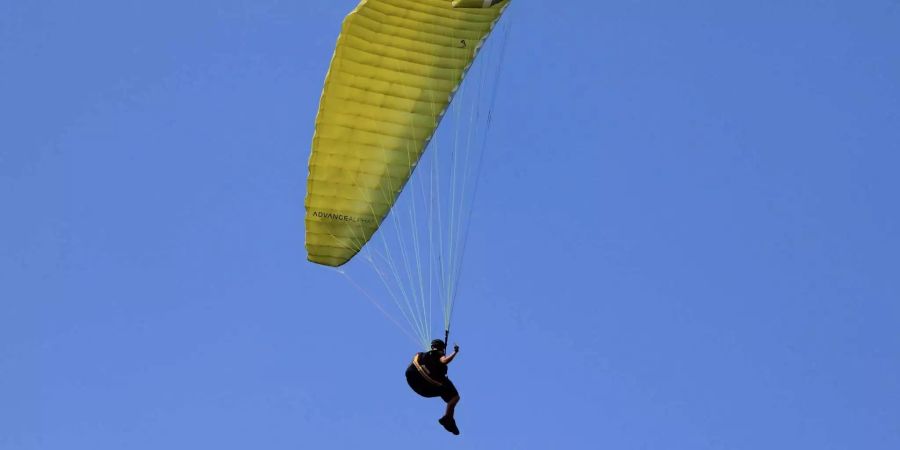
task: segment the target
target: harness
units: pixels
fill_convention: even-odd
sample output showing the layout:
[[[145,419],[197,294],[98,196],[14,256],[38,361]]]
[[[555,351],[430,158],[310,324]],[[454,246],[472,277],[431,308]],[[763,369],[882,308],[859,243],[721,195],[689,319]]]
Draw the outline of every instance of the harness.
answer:
[[[414,357],[412,362],[422,377],[428,382],[433,385],[438,386],[443,386],[443,383],[435,380],[431,377],[430,371],[424,366],[419,363],[419,354],[417,353]]]

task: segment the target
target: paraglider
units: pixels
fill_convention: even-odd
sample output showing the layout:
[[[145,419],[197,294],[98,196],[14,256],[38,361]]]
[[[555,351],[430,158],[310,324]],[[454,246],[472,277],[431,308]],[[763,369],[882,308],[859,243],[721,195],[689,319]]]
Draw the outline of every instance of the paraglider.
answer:
[[[453,412],[460,396],[446,374],[448,364],[457,355],[458,345],[450,355],[444,355],[468,231],[468,220],[480,169],[479,148],[483,149],[490,122],[494,97],[488,69],[482,69],[477,85],[464,89],[463,81],[510,0],[362,0],[344,20],[324,85],[315,124],[305,202],[306,248],[308,261],[338,268],[362,252],[415,334],[414,339],[427,350],[431,332],[432,298],[441,301],[446,339],[431,341],[430,350],[416,354],[405,375],[411,388],[424,397],[442,397],[448,404],[440,423],[448,431],[459,435]],[[470,107],[454,109],[455,141],[440,154],[433,139],[449,108],[460,103],[454,99],[467,89],[475,93]],[[426,182],[421,180],[410,196],[409,229],[401,232],[395,205],[417,167],[433,177]],[[395,246],[381,233],[383,245],[373,250],[370,241],[383,226],[390,212],[396,224]],[[432,161],[422,161],[426,148],[431,148]]]
[[[420,352],[415,355],[405,374],[409,386],[418,394],[426,398],[439,397],[446,402],[446,412],[438,421],[446,430],[456,435],[460,433],[454,418],[455,408],[461,398],[455,386],[447,376],[447,366],[455,358],[459,351],[459,345],[454,345],[453,353],[445,355],[446,343],[442,340],[436,339],[431,342],[431,350],[427,352]]]

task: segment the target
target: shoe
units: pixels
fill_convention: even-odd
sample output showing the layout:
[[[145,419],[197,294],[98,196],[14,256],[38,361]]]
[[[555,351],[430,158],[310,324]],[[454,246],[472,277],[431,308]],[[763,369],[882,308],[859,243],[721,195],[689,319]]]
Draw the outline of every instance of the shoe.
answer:
[[[459,435],[460,432],[456,424],[454,419],[445,417],[441,417],[438,422],[448,431],[455,435]]]

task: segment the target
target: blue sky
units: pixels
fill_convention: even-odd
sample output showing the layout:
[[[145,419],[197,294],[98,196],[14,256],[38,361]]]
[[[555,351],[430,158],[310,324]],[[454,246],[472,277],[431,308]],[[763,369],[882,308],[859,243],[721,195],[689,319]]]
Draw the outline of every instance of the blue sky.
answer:
[[[463,348],[450,373],[463,395],[457,418],[463,434],[454,438],[435,424],[443,405],[410,393],[402,374],[415,347],[336,272],[305,262],[303,239],[305,174],[318,98],[341,21],[356,0],[143,2],[46,0],[39,2],[0,1],[0,429],[0,449],[276,449],[433,448],[512,449],[585,448],[636,449],[900,449],[900,180],[900,4],[892,0],[719,2],[707,1],[544,2],[515,0],[508,14],[512,25],[454,321],[454,336]]]

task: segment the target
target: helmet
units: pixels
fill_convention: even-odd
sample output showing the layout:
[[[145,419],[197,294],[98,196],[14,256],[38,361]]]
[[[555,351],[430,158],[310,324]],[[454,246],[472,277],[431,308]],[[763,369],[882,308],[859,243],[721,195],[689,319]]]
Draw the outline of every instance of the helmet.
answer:
[[[431,348],[434,349],[440,350],[444,350],[446,349],[446,345],[444,341],[439,339],[435,339],[431,341]]]

